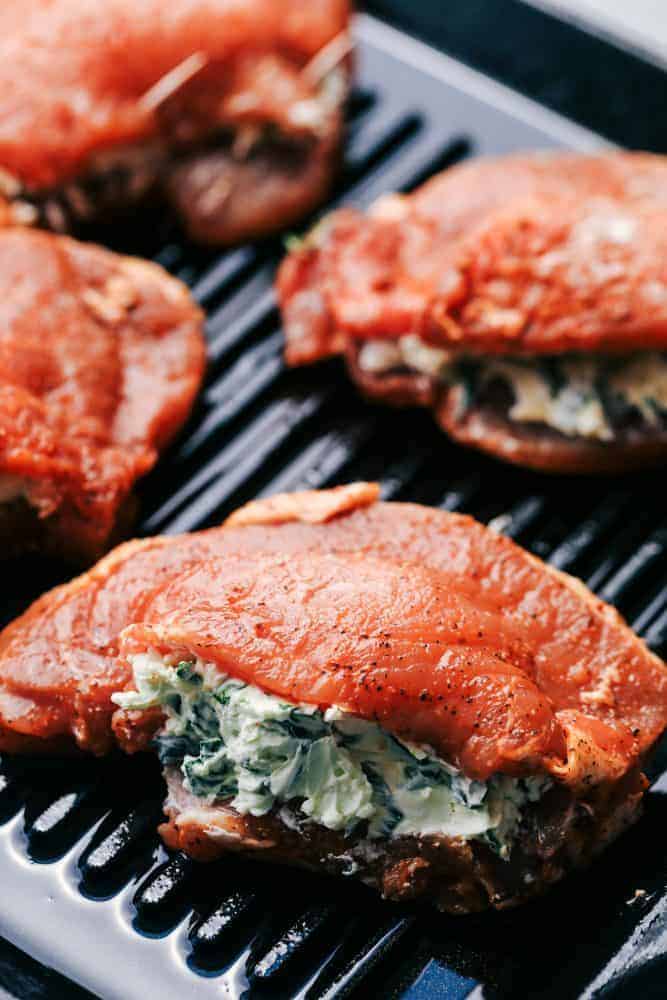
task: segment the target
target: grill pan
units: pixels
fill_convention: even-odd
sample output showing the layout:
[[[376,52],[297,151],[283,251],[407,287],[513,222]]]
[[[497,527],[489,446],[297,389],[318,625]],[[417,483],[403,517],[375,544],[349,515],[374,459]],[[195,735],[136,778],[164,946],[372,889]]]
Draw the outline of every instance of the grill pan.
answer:
[[[667,755],[654,761],[644,819],[586,873],[571,877],[540,901],[508,913],[455,918],[420,909],[383,903],[360,886],[233,858],[206,867],[164,850],[154,832],[161,815],[162,786],[156,760],[139,758],[96,761],[0,761],[0,935],[13,944],[0,945],[0,983],[21,996],[84,998],[91,992],[109,1000],[260,997],[314,1000],[336,997],[474,998],[660,996],[667,994],[667,866],[663,844],[667,805]],[[214,524],[242,501],[277,491],[330,485],[358,478],[379,478],[385,499],[413,500],[473,513],[557,567],[580,575],[602,597],[615,604],[658,653],[667,649],[667,591],[663,585],[667,531],[663,482],[657,475],[602,481],[547,479],[456,448],[440,435],[426,412],[391,412],[361,402],[337,362],[300,372],[286,372],[281,359],[281,335],[270,281],[282,248],[277,242],[216,255],[187,246],[157,218],[148,231],[120,237],[119,248],[150,255],[188,283],[208,314],[209,373],[197,410],[177,445],[143,486],[143,534],[189,531]],[[357,90],[351,99],[345,165],[333,202],[363,206],[388,189],[410,189],[431,173],[473,155],[552,147],[601,148],[601,138],[369,17],[360,16],[355,25],[360,47]],[[27,558],[3,581],[3,611],[8,621],[44,588],[58,581],[59,567]],[[14,950],[13,945],[51,969],[49,973]]]

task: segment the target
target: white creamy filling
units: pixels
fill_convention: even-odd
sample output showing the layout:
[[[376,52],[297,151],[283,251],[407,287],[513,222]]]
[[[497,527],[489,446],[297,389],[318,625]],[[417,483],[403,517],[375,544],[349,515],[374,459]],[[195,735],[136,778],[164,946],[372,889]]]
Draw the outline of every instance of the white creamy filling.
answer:
[[[667,359],[664,355],[653,352],[646,352],[635,357],[610,378],[610,385],[640,411],[647,422],[655,424],[660,420],[657,410],[667,411]]]
[[[588,355],[512,360],[505,358],[467,359],[469,366],[473,365],[478,384],[483,385],[499,377],[511,387],[515,398],[508,415],[514,421],[543,423],[568,436],[604,441],[613,438],[614,431],[609,409],[619,405],[636,411],[647,424],[657,427],[667,412],[667,356],[657,352],[644,352],[615,359]],[[407,335],[392,341],[370,340],[363,343],[358,359],[361,369],[373,374],[383,374],[402,367],[455,385],[462,381],[459,364],[450,352],[428,344],[415,335]]]
[[[225,799],[238,813],[262,816],[274,808],[282,815],[287,808],[295,823],[311,822],[348,833],[365,823],[365,837],[372,839],[420,834],[484,840],[502,857],[508,856],[527,804],[538,800],[551,783],[546,776],[516,779],[498,773],[485,782],[473,780],[437,756],[433,749],[398,739],[377,724],[333,707],[323,712],[313,705],[291,703],[224,675],[213,664],[174,662],[151,651],[131,657],[136,690],[113,695],[114,703],[127,710],[162,708],[167,720],[155,743],[164,766],[180,768],[185,788],[208,805]]]
[[[544,423],[568,436],[602,440],[610,440],[614,436],[602,404],[594,388],[596,373],[595,361],[586,359],[562,365],[567,380],[563,386],[555,391],[537,369],[506,361],[491,362],[484,365],[482,377],[487,381],[495,377],[500,377],[510,385],[514,394],[514,402],[509,411],[510,418],[515,421]]]

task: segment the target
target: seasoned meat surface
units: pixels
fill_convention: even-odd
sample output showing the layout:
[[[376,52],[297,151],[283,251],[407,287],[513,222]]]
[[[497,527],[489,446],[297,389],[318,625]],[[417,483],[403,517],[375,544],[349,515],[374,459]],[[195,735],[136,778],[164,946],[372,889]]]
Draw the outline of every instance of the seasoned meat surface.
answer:
[[[550,153],[473,161],[438,175],[412,194],[381,199],[367,217],[347,208],[328,217],[304,247],[286,258],[277,284],[287,324],[287,357],[293,364],[311,361],[340,349],[337,339],[393,338],[414,332],[455,351],[528,355],[591,350],[667,347],[667,311],[664,214],[667,210],[667,161],[651,154],[611,153],[595,156]],[[313,316],[317,310],[324,340],[319,347],[309,345],[316,328]]]
[[[5,551],[37,545],[78,560],[97,558],[107,545],[119,518],[127,509],[133,485],[151,466],[186,418],[203,374],[204,356],[201,315],[184,286],[154,265],[62,237],[15,228],[0,229],[0,476],[5,511]]]
[[[0,11],[0,188],[9,200],[11,217],[62,229],[115,212],[156,190],[172,200],[194,238],[223,244],[270,230],[274,212],[273,229],[311,209],[323,195],[335,171],[349,67],[348,0],[320,0],[303,6],[287,0],[177,0],[166,5],[156,0],[111,0],[101,5],[82,0],[41,0],[37,6],[9,0]],[[289,139],[299,152],[298,163],[287,164],[276,149],[265,151],[259,175],[255,151],[272,133]],[[246,220],[238,203],[250,181],[258,184],[264,211],[248,203]]]
[[[177,577],[155,594],[143,613],[147,623],[131,625],[123,634],[122,656],[149,649],[188,658],[193,655],[267,692],[294,702],[338,707],[360,718],[371,718],[398,735],[431,746],[471,777],[484,781],[496,772],[523,774],[538,768],[580,782],[592,770],[617,776],[637,752],[628,720],[622,719],[620,698],[610,712],[592,709],[578,689],[555,672],[553,664],[538,666],[544,655],[528,637],[525,623],[499,611],[497,594],[455,587],[451,575],[439,568],[423,567],[405,554],[399,559],[368,554],[310,552],[299,554],[211,559]],[[663,694],[660,711],[667,707]]]
[[[130,683],[129,671],[118,658],[118,636],[127,625],[159,626],[163,616],[194,643],[209,597],[223,606],[236,581],[249,602],[243,620],[252,631],[257,616],[256,656],[276,642],[277,670],[261,682],[286,694],[293,677],[291,638],[261,626],[262,589],[274,589],[280,620],[300,622],[306,675],[291,694],[305,701],[316,679],[321,690],[312,700],[332,703],[345,694],[363,710],[384,712],[399,726],[440,727],[445,702],[419,696],[433,685],[432,672],[444,656],[450,664],[459,722],[452,725],[452,753],[470,753],[470,766],[488,771],[487,754],[500,754],[511,771],[510,758],[553,753],[554,767],[561,767],[568,736],[584,727],[613,767],[617,751],[629,759],[649,748],[665,725],[667,688],[664,666],[624,624],[615,611],[595,598],[578,582],[545,566],[508,540],[494,534],[469,518],[413,505],[376,502],[374,488],[357,485],[335,490],[273,498],[242,508],[223,527],[192,535],[128,543],[118,548],[84,576],[45,595],[4,631],[0,640],[0,679],[2,690],[26,699],[26,712],[13,730],[49,737],[71,733],[90,712],[104,715],[107,727],[112,709],[108,695]],[[510,729],[505,751],[490,737],[475,737],[474,712],[465,706],[478,669],[492,688],[500,680],[517,688],[518,716],[505,700],[498,708],[500,719],[536,717],[534,738],[515,741]],[[424,586],[424,612],[434,616],[426,648],[414,646],[420,606],[408,583],[415,571]],[[337,638],[326,626],[339,606],[341,616],[363,615],[368,600],[368,628],[342,624]],[[334,665],[343,660],[377,660],[364,687],[357,669],[348,674]],[[385,623],[392,614],[389,594],[401,609],[391,639],[382,638],[372,624],[373,616]],[[377,693],[373,682],[388,670],[407,670],[405,681]],[[50,727],[27,707],[31,699],[50,704]],[[246,668],[232,656],[229,669],[262,670],[250,644]],[[312,590],[312,610],[290,602]],[[229,617],[211,612],[211,628],[223,629]],[[222,633],[209,636],[210,652],[223,647]],[[278,587],[294,575],[299,591]],[[337,590],[335,584],[339,565],[348,567]],[[313,583],[322,572],[322,596]],[[276,574],[253,572],[254,565]],[[320,675],[320,661],[331,667]],[[396,685],[406,693],[395,698]]]

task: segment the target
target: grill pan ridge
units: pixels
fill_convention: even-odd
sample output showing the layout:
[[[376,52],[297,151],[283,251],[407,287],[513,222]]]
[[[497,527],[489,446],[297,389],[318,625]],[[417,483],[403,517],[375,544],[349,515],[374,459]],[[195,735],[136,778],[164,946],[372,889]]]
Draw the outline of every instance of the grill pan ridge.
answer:
[[[49,998],[96,994],[108,1000],[257,997],[320,1000],[333,997],[482,998],[664,996],[667,942],[666,864],[661,834],[667,812],[667,757],[657,755],[644,819],[587,872],[555,888],[547,898],[510,913],[457,918],[381,902],[359,887],[236,859],[201,867],[160,847],[155,829],[161,815],[162,784],[154,760],[0,761],[0,935],[56,971],[38,995]],[[123,250],[148,253],[189,284],[208,314],[209,374],[196,411],[181,439],[143,488],[143,533],[188,531],[214,524],[242,501],[281,490],[326,486],[358,478],[379,478],[385,499],[415,500],[475,514],[562,570],[574,572],[622,611],[658,653],[667,651],[667,589],[663,586],[667,525],[658,476],[601,482],[554,480],[499,465],[450,445],[424,413],[382,411],[360,401],[336,362],[303,372],[287,372],[281,359],[281,334],[270,281],[281,249],[277,242],[216,255],[186,246],[158,225],[155,233],[118,243]],[[600,148],[604,140],[369,17],[359,16],[355,26],[360,45],[357,89],[350,102],[345,166],[333,201],[364,206],[385,190],[409,189],[432,172],[472,155],[549,147]],[[3,595],[7,620],[57,577],[57,569],[24,559],[20,575],[7,574]],[[0,952],[0,982],[20,993]]]

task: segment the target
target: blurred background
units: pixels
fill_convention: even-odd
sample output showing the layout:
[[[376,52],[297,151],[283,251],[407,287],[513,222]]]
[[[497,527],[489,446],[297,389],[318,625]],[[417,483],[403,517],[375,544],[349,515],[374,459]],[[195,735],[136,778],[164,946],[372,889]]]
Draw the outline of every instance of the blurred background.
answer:
[[[620,145],[667,153],[667,133],[665,113],[667,98],[667,0],[357,0],[360,6],[400,27],[447,53],[560,113],[578,121]]]
[[[648,54],[667,64],[667,3],[663,0],[526,0],[533,5],[579,23],[584,27],[596,28],[625,44],[629,43],[645,49]]]

